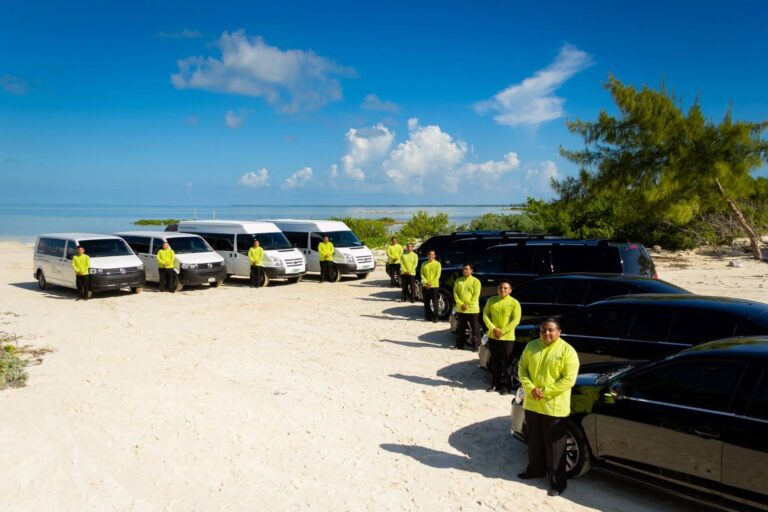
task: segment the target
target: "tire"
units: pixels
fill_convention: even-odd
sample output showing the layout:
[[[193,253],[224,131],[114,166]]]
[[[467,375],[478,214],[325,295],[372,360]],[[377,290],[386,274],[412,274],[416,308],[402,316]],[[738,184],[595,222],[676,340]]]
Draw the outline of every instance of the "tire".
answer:
[[[135,294],[141,293],[143,289],[142,287],[132,287],[131,290],[132,293]]]
[[[38,270],[37,275],[37,281],[38,285],[41,290],[46,290],[49,286],[42,270]]]
[[[394,287],[398,288],[402,288],[402,283],[400,279],[400,270],[396,268],[393,272],[393,274],[390,278],[395,282]]]
[[[298,283],[302,281],[304,276],[302,275],[298,276],[296,276],[294,277],[288,278],[288,281],[292,283]]]
[[[341,278],[341,274],[337,266],[332,264],[329,268],[329,273],[328,277],[330,281],[334,283],[339,282]]]
[[[263,279],[261,284],[260,287],[266,287],[269,285],[270,281],[270,279],[266,272],[262,272]]]
[[[362,280],[367,278],[369,276],[369,272],[365,272],[367,273],[358,274],[358,278]]]
[[[450,315],[453,304],[453,300],[451,296],[448,292],[441,288],[438,291],[438,310],[437,315],[439,319],[447,319]]]
[[[222,283],[222,281],[215,281],[210,283],[210,287],[215,288],[219,287]]]
[[[420,281],[418,280],[417,280],[415,288],[415,298],[414,296],[415,301],[419,302],[423,302],[424,298],[423,293],[423,289]]]
[[[89,300],[93,298],[93,291],[88,290],[90,291],[87,292],[87,299]]]
[[[566,475],[569,479],[581,477],[591,469],[591,454],[589,446],[585,436],[580,427],[569,420],[567,429],[565,454],[566,458]]]
[[[176,284],[175,291],[178,292],[182,291],[184,287],[184,284],[180,282],[180,281],[177,276],[176,280]]]

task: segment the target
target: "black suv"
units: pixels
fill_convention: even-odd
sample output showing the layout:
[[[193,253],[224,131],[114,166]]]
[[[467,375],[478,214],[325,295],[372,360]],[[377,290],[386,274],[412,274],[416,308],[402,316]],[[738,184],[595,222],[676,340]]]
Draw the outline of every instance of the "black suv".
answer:
[[[768,335],[768,304],[739,299],[693,295],[640,294],[622,296],[595,303],[563,315],[560,319],[562,327],[562,337],[577,350],[582,363],[609,361],[615,359],[646,360],[674,353],[686,348],[712,340],[735,336]],[[520,324],[516,330],[516,338],[524,343],[538,335],[538,326],[531,324]]]
[[[656,278],[657,274],[650,254],[641,244],[606,240],[520,240],[516,243],[500,245],[486,249],[475,263],[474,275],[480,280],[482,286],[481,297],[494,294],[500,282],[508,280],[514,288],[537,277],[553,274],[576,272],[595,272],[637,275]],[[449,315],[453,304],[453,285],[461,273],[458,267],[444,267],[440,280],[439,316],[446,319]]]
[[[616,296],[634,294],[656,293],[675,294],[690,294],[689,291],[664,281],[641,276],[616,274],[584,273],[575,273],[571,274],[561,274],[536,278],[513,289],[512,296],[520,302],[522,311],[521,324],[538,322],[548,317],[556,317],[589,304]],[[451,332],[456,332],[458,319],[455,310],[450,317]],[[488,298],[495,294],[480,298],[481,311]]]
[[[566,455],[568,477],[574,478],[587,472],[591,466],[667,489],[687,497],[735,510],[768,510],[768,341],[768,337],[751,337],[716,341],[697,346],[651,363],[639,364],[615,363],[612,369],[600,364],[582,366],[576,385],[572,390]],[[526,436],[523,408],[524,393],[520,390],[512,403],[512,434],[523,441]]]

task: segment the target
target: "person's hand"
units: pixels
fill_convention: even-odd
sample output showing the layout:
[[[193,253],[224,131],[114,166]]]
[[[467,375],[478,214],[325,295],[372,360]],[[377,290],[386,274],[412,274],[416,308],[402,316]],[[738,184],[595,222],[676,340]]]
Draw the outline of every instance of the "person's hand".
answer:
[[[431,286],[430,284],[424,284],[424,288],[428,289],[432,287]]]
[[[531,396],[536,400],[541,400],[543,397],[543,393],[540,388],[536,387],[531,392]]]
[[[462,304],[461,307],[462,311],[466,311],[467,310],[467,306],[466,304]]]
[[[502,332],[500,328],[494,328],[493,331],[495,340],[496,339],[500,339],[502,336]]]

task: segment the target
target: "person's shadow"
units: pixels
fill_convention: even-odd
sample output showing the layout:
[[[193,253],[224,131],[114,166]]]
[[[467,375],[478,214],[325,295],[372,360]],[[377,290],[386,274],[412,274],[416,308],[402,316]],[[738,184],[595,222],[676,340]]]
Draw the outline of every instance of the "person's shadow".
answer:
[[[461,388],[471,390],[483,390],[487,388],[490,383],[487,374],[478,367],[478,360],[475,358],[469,360],[449,365],[437,371],[435,375],[441,379],[411,375],[397,374],[391,374],[390,377],[411,382],[413,383],[435,387],[446,387]]]

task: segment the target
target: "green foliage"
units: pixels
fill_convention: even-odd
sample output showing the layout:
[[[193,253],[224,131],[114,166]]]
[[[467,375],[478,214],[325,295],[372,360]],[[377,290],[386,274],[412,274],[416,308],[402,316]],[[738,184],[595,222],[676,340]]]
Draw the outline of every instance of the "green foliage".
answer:
[[[25,369],[27,362],[19,357],[15,346],[10,344],[4,344],[0,346],[0,389],[4,389],[8,387],[22,387],[26,383],[27,375]]]
[[[449,221],[447,213],[439,213],[432,215],[425,211],[420,210],[412,216],[410,220],[404,224],[397,235],[401,243],[413,242],[419,240],[425,240],[432,236],[453,231],[454,227]]]
[[[390,218],[371,219],[347,217],[341,218],[331,216],[330,220],[335,220],[344,222],[357,236],[362,241],[370,248],[380,248],[385,246],[389,241],[392,235],[390,233],[390,226],[395,225],[395,220]]]
[[[135,220],[134,225],[151,226],[161,226],[159,225],[165,226],[178,223],[181,220],[177,219],[140,219],[136,221]]]
[[[543,223],[533,217],[526,212],[516,214],[503,214],[487,213],[479,217],[474,219],[468,225],[462,225],[457,228],[458,231],[476,231],[480,230],[497,231],[509,230],[510,231],[518,231],[530,233],[540,233],[545,231]]]

